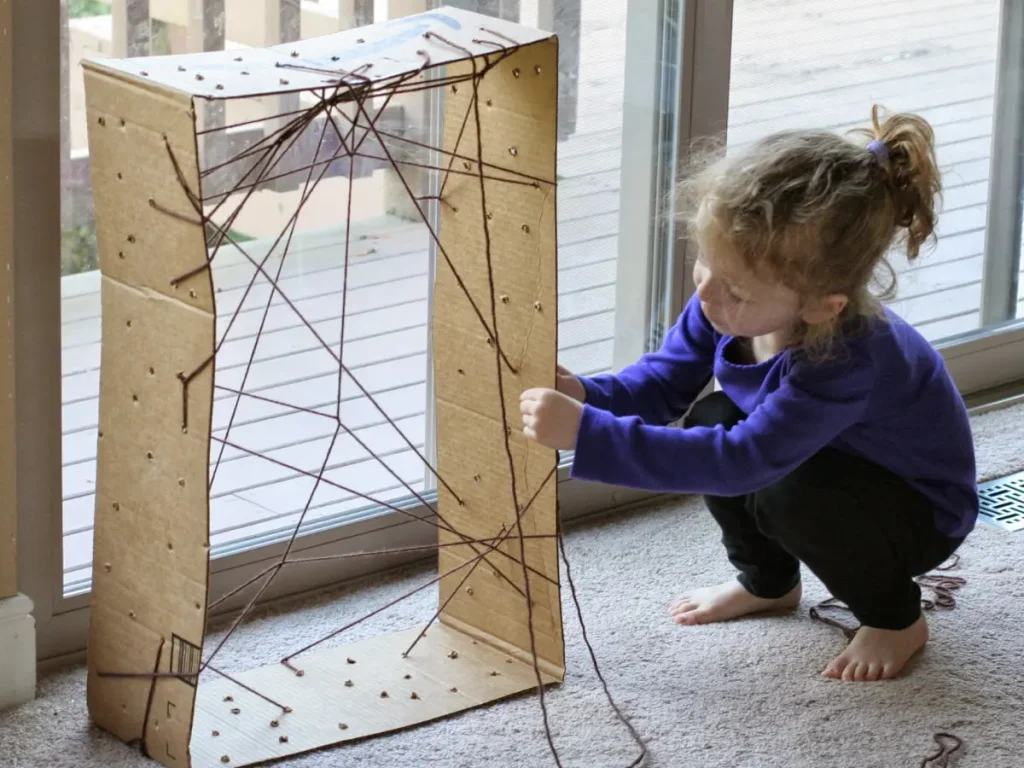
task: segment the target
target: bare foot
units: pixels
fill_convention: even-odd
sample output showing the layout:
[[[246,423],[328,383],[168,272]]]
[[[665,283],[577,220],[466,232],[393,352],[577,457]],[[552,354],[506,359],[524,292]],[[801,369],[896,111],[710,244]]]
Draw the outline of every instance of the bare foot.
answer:
[[[681,596],[670,608],[670,615],[677,624],[694,625],[725,621],[746,615],[774,609],[784,609],[793,608],[799,605],[803,587],[799,584],[784,596],[774,599],[759,598],[750,593],[735,579],[716,586],[699,589]]]
[[[925,618],[922,614],[914,624],[903,630],[884,630],[865,626],[860,628],[848,646],[822,673],[823,677],[848,681],[874,681],[893,678],[899,674],[906,664],[928,641],[928,630]]]

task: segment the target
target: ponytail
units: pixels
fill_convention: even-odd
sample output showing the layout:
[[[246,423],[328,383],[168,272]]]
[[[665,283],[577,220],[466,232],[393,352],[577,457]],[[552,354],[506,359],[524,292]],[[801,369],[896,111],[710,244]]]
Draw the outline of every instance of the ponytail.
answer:
[[[886,188],[893,206],[895,224],[909,260],[916,258],[924,244],[933,238],[937,219],[937,206],[941,199],[941,177],[936,157],[934,132],[929,123],[919,116],[911,114],[891,114],[881,121],[879,105],[872,108],[872,128],[860,130],[871,139],[868,146],[875,154],[885,174]]]

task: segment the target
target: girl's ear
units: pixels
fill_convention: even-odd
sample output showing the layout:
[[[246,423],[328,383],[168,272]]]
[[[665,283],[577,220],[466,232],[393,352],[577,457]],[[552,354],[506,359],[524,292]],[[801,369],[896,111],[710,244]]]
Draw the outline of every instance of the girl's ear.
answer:
[[[809,303],[804,309],[801,315],[802,320],[811,325],[815,325],[830,321],[841,313],[849,303],[848,296],[841,294],[833,294]]]

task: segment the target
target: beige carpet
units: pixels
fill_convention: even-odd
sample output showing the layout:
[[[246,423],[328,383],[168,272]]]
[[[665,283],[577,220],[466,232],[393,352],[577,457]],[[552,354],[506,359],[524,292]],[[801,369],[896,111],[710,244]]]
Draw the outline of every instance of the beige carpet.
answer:
[[[808,576],[805,602],[798,614],[695,628],[678,628],[665,618],[669,601],[685,586],[725,580],[731,573],[718,545],[718,532],[699,500],[689,499],[584,523],[571,529],[567,544],[589,631],[611,688],[650,744],[649,765],[694,768],[914,768],[933,750],[932,733],[948,729],[966,741],[955,768],[1019,768],[1024,762],[1019,734],[1024,713],[1024,533],[1008,534],[983,526],[965,544],[958,574],[968,578],[954,610],[932,614],[933,642],[905,677],[888,683],[850,684],[822,680],[817,673],[845,642],[838,631],[807,619],[808,606],[826,596],[821,585]],[[548,753],[536,700],[529,695],[400,734],[301,757],[286,765],[319,768],[356,765],[390,768],[505,766],[537,768],[554,764]],[[75,668],[41,680],[38,701],[0,717],[0,764],[6,768],[152,765],[128,747],[89,726],[85,705],[83,670]],[[225,669],[243,669],[280,658],[283,650],[318,637],[424,579],[431,570],[425,566],[354,585],[257,617],[220,660]],[[565,767],[625,768],[637,753],[627,734],[612,716],[589,665],[572,608],[566,597],[568,680],[548,696],[554,733]],[[974,421],[982,478],[1009,472],[1024,466],[1024,406],[979,415]],[[352,639],[407,626],[429,617],[435,598],[426,592],[385,616],[352,631]]]

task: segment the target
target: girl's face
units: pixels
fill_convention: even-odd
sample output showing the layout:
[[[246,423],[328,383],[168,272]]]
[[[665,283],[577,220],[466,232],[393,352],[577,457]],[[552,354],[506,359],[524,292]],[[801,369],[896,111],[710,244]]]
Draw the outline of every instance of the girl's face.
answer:
[[[802,318],[800,298],[797,293],[780,284],[763,280],[748,269],[730,245],[714,238],[699,237],[700,255],[694,267],[694,281],[703,312],[713,327],[722,334],[750,338],[791,332]]]

